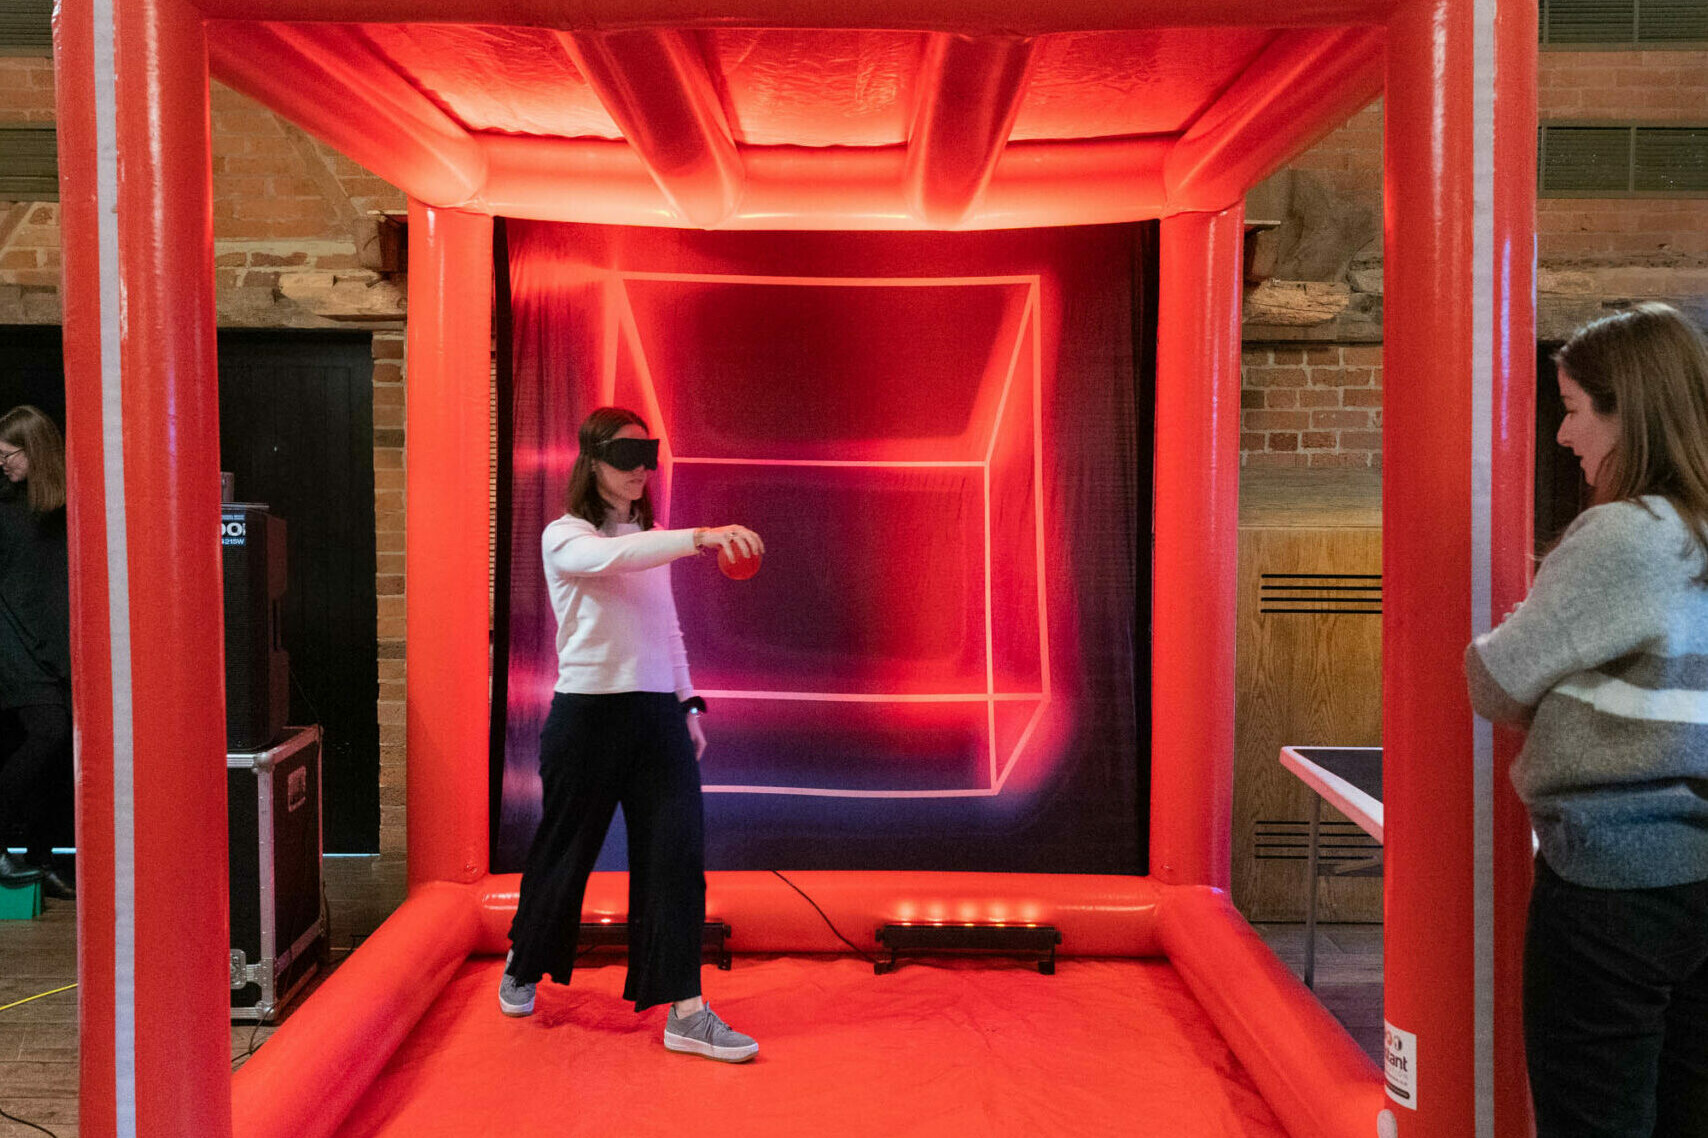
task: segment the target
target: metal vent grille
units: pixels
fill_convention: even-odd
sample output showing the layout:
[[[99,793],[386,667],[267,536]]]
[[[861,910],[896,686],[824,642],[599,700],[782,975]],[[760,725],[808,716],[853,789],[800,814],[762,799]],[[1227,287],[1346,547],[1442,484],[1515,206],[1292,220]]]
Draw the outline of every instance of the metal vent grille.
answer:
[[[1538,193],[1547,197],[1691,197],[1708,195],[1708,126],[1643,126],[1627,124],[1572,125],[1551,123],[1540,128],[1538,150]]]
[[[1543,0],[1540,9],[1540,43],[1551,46],[1603,45],[1610,46],[1643,45],[1676,45],[1708,42],[1708,0]]]
[[[1309,852],[1309,821],[1302,819],[1259,819],[1254,824],[1254,857],[1259,860],[1307,860]],[[1319,861],[1328,863],[1363,861],[1382,853],[1382,845],[1352,822],[1328,820],[1325,816],[1320,825]]]
[[[1643,0],[1638,6],[1638,24],[1637,39],[1639,43],[1708,43],[1708,0]]]
[[[1264,615],[1341,614],[1381,615],[1382,579],[1379,574],[1303,573],[1263,573],[1259,580],[1259,613]]]
[[[1541,44],[1628,43],[1634,40],[1636,32],[1636,0],[1543,0],[1541,7]]]
[[[51,53],[51,20],[52,0],[0,0],[0,55],[46,55]]]
[[[1632,183],[1634,190],[1667,193],[1708,193],[1708,127],[1686,128],[1645,128],[1635,130]]]
[[[58,201],[56,130],[51,125],[0,128],[0,201]]]

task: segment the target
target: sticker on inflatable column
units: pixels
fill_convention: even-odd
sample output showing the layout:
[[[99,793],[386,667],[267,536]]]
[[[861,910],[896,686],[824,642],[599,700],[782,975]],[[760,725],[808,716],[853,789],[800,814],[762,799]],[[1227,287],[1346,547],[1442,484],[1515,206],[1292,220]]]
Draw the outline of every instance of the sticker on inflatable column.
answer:
[[[1417,1039],[1414,1033],[1403,1031],[1384,1021],[1384,1061],[1387,1096],[1397,1104],[1415,1110],[1417,1106]]]

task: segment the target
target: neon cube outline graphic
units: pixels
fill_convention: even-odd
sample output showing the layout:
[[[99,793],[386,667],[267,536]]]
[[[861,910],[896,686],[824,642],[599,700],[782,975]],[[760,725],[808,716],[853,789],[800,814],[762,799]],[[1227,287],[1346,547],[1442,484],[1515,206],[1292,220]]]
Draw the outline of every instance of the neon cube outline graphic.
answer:
[[[1035,275],[967,277],[812,277],[630,272],[611,273],[606,286],[604,351],[599,370],[601,404],[617,403],[618,352],[626,346],[640,386],[645,414],[660,441],[659,497],[667,510],[677,466],[705,465],[858,468],[968,468],[980,470],[983,502],[983,603],[985,691],[898,693],[738,689],[702,690],[704,697],[720,701],[758,700],[888,704],[984,703],[988,778],[984,786],[923,789],[881,789],[708,783],[705,793],[790,795],[856,798],[916,798],[989,797],[1001,794],[1052,700],[1044,536],[1044,468],[1042,454],[1042,348],[1039,327],[1040,278]],[[988,425],[983,458],[967,460],[804,459],[695,456],[677,453],[648,360],[627,285],[630,281],[735,285],[874,288],[1020,286],[1027,292],[1014,332],[995,413]],[[993,559],[991,513],[992,462],[1005,417],[1027,395],[1031,402],[1031,453],[1039,691],[997,692],[992,597]],[[997,706],[1009,702],[1033,702],[1031,716],[1004,756],[999,754]],[[1014,391],[1023,353],[1029,353],[1029,392]]]

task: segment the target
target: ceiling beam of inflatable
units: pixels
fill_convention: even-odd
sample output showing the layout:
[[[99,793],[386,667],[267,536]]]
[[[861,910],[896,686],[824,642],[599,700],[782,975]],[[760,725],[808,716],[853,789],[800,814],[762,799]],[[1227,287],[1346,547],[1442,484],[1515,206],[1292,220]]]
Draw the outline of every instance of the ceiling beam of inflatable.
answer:
[[[561,0],[198,0],[196,6],[210,19],[505,25],[598,30],[641,27],[826,29],[857,28],[959,32],[972,35],[1039,35],[1058,32],[1191,27],[1302,27],[1386,23],[1396,5],[1389,0],[1295,0],[1286,4],[1256,5],[1247,0],[1129,0],[1114,5],[1105,0],[935,0],[837,0],[815,3],[798,0],[748,0],[710,5],[701,0],[600,0],[571,4]]]
[[[1040,6],[1033,0],[972,0],[923,15],[884,0],[839,5],[835,12],[765,0],[713,17],[679,0],[632,0],[576,10],[572,23],[559,4],[536,0],[447,1],[424,8],[419,0],[264,0],[205,0],[212,75],[276,110],[425,204],[534,219],[713,229],[983,229],[1119,222],[1221,209],[1379,93],[1383,79],[1381,8],[1352,0],[1306,0],[1281,18],[1291,28],[1253,27],[1251,5],[1213,0],[1183,16],[1146,0],[1110,13],[1079,0]],[[751,34],[773,28],[805,59],[828,29],[883,29],[873,35],[899,37],[893,99],[912,102],[884,145],[845,145],[832,83],[771,60],[769,104],[739,91],[702,35]],[[517,36],[539,53],[533,64],[497,72],[455,61],[457,22]],[[577,104],[583,117],[555,134],[505,105]],[[411,62],[395,58],[400,30],[426,21],[436,25]],[[1204,94],[1197,102],[1165,82],[1193,67]],[[1245,27],[1179,29],[1217,19]],[[1111,124],[1110,105],[1122,106],[1130,125]],[[372,32],[338,18],[389,24]],[[871,102],[854,109],[873,119]]]
[[[558,32],[575,66],[587,80],[658,187],[685,220],[700,228],[714,228],[732,214],[743,194],[744,169],[712,79],[696,46],[680,30],[651,28],[612,32]]]

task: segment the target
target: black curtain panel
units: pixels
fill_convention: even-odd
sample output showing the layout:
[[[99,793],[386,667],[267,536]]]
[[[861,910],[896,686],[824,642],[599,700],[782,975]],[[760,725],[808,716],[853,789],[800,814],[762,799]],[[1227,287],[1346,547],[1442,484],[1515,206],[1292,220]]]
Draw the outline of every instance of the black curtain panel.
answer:
[[[662,526],[749,524],[765,537],[768,553],[757,577],[731,581],[707,557],[679,560],[671,570],[695,684],[710,705],[704,763],[709,867],[1138,873],[1146,869],[1148,798],[1150,439],[1156,246],[1154,225],[969,233],[711,233],[509,221],[503,227],[501,321],[501,574],[494,735],[494,868],[517,870],[539,816],[538,736],[556,678],[555,627],[543,579],[539,534],[561,512],[580,419],[610,402],[637,410],[663,442],[653,490]],[[626,864],[620,825],[600,861],[605,869]]]

